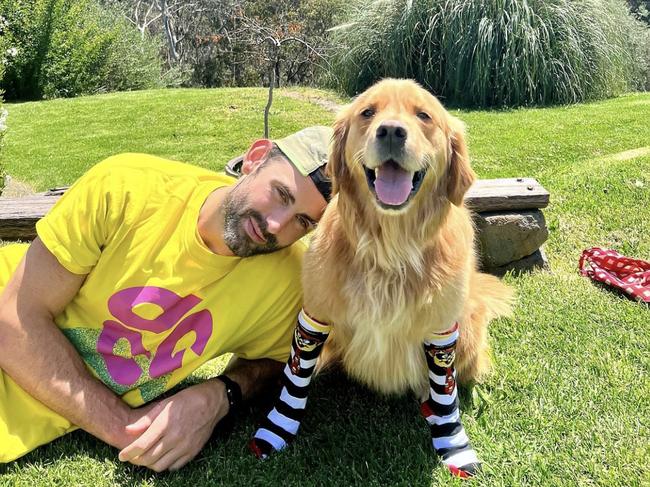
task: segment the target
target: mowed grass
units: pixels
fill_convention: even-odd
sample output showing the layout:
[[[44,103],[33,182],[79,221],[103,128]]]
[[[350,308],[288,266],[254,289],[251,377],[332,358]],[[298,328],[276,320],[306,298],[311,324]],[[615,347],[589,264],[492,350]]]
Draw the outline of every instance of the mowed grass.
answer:
[[[0,157],[11,176],[32,184],[36,191],[71,183],[94,164],[111,155],[123,152],[143,152],[183,161],[214,169],[221,169],[229,159],[244,152],[251,141],[264,135],[263,112],[266,102],[266,90],[238,88],[213,90],[187,89],[142,91],[17,104],[6,104],[11,122]],[[332,116],[325,110],[288,97],[277,97],[273,103],[270,136],[278,138],[298,130],[308,125],[329,124]]]
[[[514,317],[491,324],[494,372],[474,400],[464,391],[463,418],[469,434],[484,463],[484,471],[471,485],[500,486],[646,486],[650,484],[650,309],[580,277],[576,267],[582,249],[594,246],[613,247],[626,255],[650,258],[650,94],[636,94],[601,102],[567,107],[506,111],[454,111],[467,123],[474,167],[481,177],[532,176],[551,191],[551,205],[544,211],[551,234],[546,246],[552,271],[505,278],[519,293]],[[232,429],[219,434],[195,461],[177,473],[158,475],[118,462],[115,451],[82,432],[76,432],[0,469],[0,485],[331,485],[468,485],[449,476],[431,451],[428,432],[413,398],[381,397],[335,373],[316,379],[300,437],[290,449],[262,463],[248,454],[246,447],[260,410],[239,419]],[[146,151],[216,168],[241,151],[261,130],[261,111],[266,93],[262,90],[171,90],[113,95],[8,106],[10,131],[1,154],[9,173],[40,188],[69,183],[98,159],[119,151]],[[318,107],[279,95],[274,104],[273,135],[280,136],[307,124],[331,122],[334,116]],[[198,375],[212,375],[222,364],[217,361]]]

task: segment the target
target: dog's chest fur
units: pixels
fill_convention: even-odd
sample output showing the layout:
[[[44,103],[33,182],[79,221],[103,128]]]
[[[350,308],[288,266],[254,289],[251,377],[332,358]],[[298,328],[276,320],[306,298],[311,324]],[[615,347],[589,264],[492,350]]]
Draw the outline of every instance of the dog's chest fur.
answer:
[[[414,256],[404,256],[401,267],[378,266],[376,259],[371,259],[342,239],[337,239],[336,221],[327,221],[329,228],[323,228],[315,236],[305,261],[304,285],[306,290],[318,287],[318,292],[305,292],[305,308],[318,318],[328,320],[333,326],[328,345],[329,353],[341,360],[348,374],[375,389],[385,393],[401,393],[410,388],[420,394],[427,390],[427,377],[423,343],[432,333],[444,331],[453,325],[460,316],[467,292],[469,270],[445,263],[446,259],[468,262],[466,251],[461,251],[459,255],[448,255],[442,242],[432,242],[425,250],[415,247],[405,251],[421,253]],[[418,262],[422,264],[418,270],[407,262]],[[458,254],[457,241],[455,250]]]

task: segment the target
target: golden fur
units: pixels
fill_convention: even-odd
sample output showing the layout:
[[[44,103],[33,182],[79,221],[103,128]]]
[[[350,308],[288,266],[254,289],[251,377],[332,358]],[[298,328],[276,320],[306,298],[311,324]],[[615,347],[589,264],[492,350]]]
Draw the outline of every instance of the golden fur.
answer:
[[[432,333],[447,330],[457,321],[461,324],[456,363],[459,381],[479,380],[488,370],[487,327],[489,320],[510,312],[511,291],[496,278],[477,272],[474,245],[474,231],[469,212],[463,207],[463,196],[476,177],[469,164],[462,123],[447,112],[436,98],[412,81],[390,79],[379,82],[362,94],[339,114],[335,123],[333,149],[327,166],[337,194],[328,207],[312,239],[304,262],[303,283],[306,311],[315,318],[334,325],[320,362],[341,361],[347,374],[383,393],[399,393],[412,389],[423,398],[429,393],[423,343]],[[368,186],[362,164],[377,164],[378,153],[374,138],[378,125],[385,120],[398,120],[408,129],[403,166],[414,171],[428,167],[422,186],[405,208],[396,210],[380,208]],[[361,115],[369,107],[375,112],[370,118]],[[419,117],[423,111],[430,117],[427,121]]]

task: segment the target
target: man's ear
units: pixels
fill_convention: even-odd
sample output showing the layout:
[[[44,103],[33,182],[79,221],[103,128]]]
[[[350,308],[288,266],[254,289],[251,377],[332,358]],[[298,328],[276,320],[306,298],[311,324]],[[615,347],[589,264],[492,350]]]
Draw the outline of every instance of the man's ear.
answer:
[[[273,147],[273,141],[266,139],[259,139],[252,144],[244,156],[241,171],[242,175],[248,175],[262,163],[265,161]]]
[[[450,116],[449,125],[449,136],[448,134],[450,149],[448,167],[447,194],[448,199],[456,206],[461,206],[464,198],[465,194],[475,180],[476,176],[469,163],[469,156],[465,138],[465,126],[460,120]]]

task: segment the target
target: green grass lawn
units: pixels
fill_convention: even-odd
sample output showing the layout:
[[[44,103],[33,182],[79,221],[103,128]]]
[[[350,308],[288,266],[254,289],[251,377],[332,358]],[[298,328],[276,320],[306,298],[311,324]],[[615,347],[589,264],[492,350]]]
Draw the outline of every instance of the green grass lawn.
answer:
[[[601,102],[567,107],[505,111],[468,111],[456,112],[468,125],[474,166],[481,177],[532,176],[551,191],[551,204],[545,213],[551,234],[546,247],[553,272],[506,278],[519,294],[514,318],[496,321],[491,328],[495,374],[480,388],[487,400],[464,401],[464,424],[486,467],[472,485],[501,486],[650,486],[650,309],[579,277],[576,267],[582,249],[593,246],[612,247],[627,255],[650,259],[650,94],[636,94]],[[232,429],[217,436],[197,459],[178,473],[158,475],[118,462],[115,451],[79,431],[0,468],[0,485],[299,485],[463,485],[445,472],[431,451],[428,430],[413,399],[383,398],[335,374],[316,379],[299,440],[288,450],[261,464],[246,452],[246,444],[254,429],[255,413],[240,419]],[[216,90],[163,90],[8,105],[10,130],[0,154],[9,174],[40,189],[69,183],[103,157],[122,151],[144,151],[218,169],[261,133],[265,91],[254,89]],[[274,101],[272,135],[278,137],[308,124],[331,123],[334,115],[319,107],[280,94]],[[211,374],[219,363],[200,373]]]
[[[237,88],[215,90],[195,89],[157,90],[111,94],[78,98],[4,105],[10,111],[11,129],[7,134],[1,156],[10,175],[18,179],[30,182],[38,191],[72,182],[90,167],[104,158],[120,152],[145,152],[220,170],[230,158],[242,153],[253,139],[263,136],[263,112],[266,101],[266,90]],[[331,114],[325,110],[288,97],[278,97],[274,100],[270,136],[278,138],[308,125],[331,123]]]

